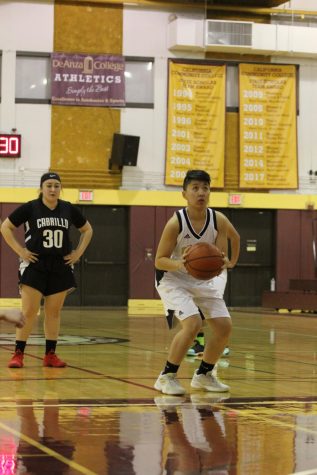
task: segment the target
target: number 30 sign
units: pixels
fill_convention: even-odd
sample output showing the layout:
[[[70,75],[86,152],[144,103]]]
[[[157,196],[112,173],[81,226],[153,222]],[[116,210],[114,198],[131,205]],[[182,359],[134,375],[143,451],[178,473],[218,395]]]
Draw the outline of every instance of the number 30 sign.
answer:
[[[21,135],[13,134],[0,134],[0,158],[20,158],[21,156]]]

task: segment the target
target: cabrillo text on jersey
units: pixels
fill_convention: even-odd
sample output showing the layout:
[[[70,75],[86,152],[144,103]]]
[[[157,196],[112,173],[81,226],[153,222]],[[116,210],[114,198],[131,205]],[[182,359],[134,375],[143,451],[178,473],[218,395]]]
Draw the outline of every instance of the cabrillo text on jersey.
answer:
[[[50,218],[41,218],[37,219],[37,227],[38,229],[43,227],[52,226],[60,227],[68,229],[69,227],[69,220],[64,218],[52,217]]]

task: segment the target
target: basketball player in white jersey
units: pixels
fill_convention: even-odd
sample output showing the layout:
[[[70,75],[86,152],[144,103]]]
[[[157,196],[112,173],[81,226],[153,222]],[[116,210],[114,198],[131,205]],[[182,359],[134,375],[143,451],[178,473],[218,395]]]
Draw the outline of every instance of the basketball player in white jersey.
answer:
[[[226,269],[234,267],[238,260],[240,248],[240,236],[229,220],[223,214],[208,207],[210,194],[210,175],[202,170],[191,170],[186,173],[183,185],[183,196],[187,201],[187,207],[176,212],[167,223],[163,231],[158,247],[155,260],[156,274],[156,288],[163,302],[169,326],[172,327],[176,317],[181,325],[180,330],[174,337],[170,347],[166,364],[154,385],[155,389],[169,395],[180,395],[185,393],[185,389],[180,384],[177,378],[177,372],[182,361],[205,320],[212,329],[212,335],[206,342],[200,367],[195,371],[191,383],[192,388],[216,392],[226,392],[230,388],[217,379],[215,365],[227,344],[231,330],[231,318],[223,298],[223,290],[216,286],[214,279],[207,281],[198,280],[188,274],[184,266],[186,251],[191,245],[200,242],[207,242],[215,245],[223,252],[224,258],[223,273],[224,283]],[[231,245],[231,259],[228,258],[228,239]]]

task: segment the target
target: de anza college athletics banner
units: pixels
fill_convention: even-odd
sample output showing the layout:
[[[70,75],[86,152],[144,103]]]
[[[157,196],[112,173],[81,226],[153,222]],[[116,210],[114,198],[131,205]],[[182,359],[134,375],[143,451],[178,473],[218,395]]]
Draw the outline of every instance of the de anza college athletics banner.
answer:
[[[125,106],[125,82],[124,78],[125,64],[124,57],[111,55],[92,55],[78,54],[52,53],[51,60],[51,103],[57,105],[69,105],[103,107],[120,107]]]
[[[269,189],[296,189],[298,185],[297,140],[296,105],[296,66],[292,65],[254,64],[239,64],[239,81],[240,139],[240,188]]]
[[[175,62],[171,60],[169,66],[168,110],[165,185],[181,186],[187,170],[192,169],[203,169],[210,174],[213,188],[222,188],[224,184],[225,113],[225,99],[226,69],[224,65],[220,65],[201,63],[187,63]]]

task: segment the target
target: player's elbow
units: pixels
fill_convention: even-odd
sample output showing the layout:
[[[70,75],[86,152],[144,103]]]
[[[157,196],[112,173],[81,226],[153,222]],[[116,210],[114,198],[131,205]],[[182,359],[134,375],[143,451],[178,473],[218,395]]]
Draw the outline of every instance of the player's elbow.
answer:
[[[235,229],[235,232],[233,236],[232,237],[233,241],[238,245],[240,244],[240,235]]]
[[[155,268],[159,270],[165,270],[163,266],[162,268],[162,258],[157,256],[155,258]]]
[[[3,235],[3,236],[7,236],[6,235],[9,229],[8,222],[6,219],[1,225],[0,228],[0,233],[4,234]]]

